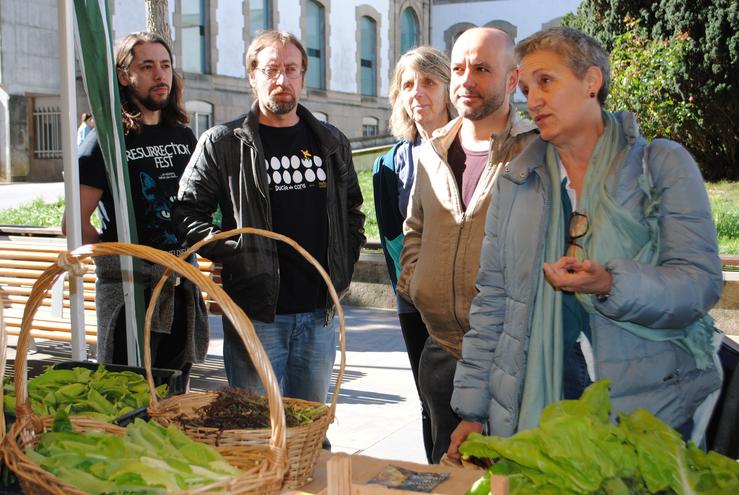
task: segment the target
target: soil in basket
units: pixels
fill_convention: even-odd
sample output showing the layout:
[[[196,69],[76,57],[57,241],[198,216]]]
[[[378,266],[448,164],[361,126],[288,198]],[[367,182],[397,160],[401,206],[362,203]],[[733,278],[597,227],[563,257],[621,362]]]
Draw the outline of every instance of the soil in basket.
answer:
[[[254,391],[231,387],[226,387],[218,391],[217,398],[210,403],[197,409],[192,416],[179,415],[176,419],[181,425],[187,427],[210,427],[222,430],[239,429],[260,429],[270,427],[270,414],[269,405],[266,397],[258,395]],[[288,402],[284,404],[287,427],[293,427],[308,424],[328,410],[325,405],[304,405],[297,403]]]

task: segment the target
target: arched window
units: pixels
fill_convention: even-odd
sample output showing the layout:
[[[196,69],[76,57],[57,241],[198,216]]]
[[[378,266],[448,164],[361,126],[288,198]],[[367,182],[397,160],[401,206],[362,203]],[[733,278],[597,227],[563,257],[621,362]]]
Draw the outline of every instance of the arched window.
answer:
[[[212,119],[213,110],[213,106],[208,102],[197,100],[186,101],[185,107],[190,119],[190,128],[194,131],[195,136],[199,138],[201,134],[212,126],[213,118]]]
[[[375,136],[379,135],[379,119],[372,117],[364,117],[362,121],[362,133],[363,137],[368,137]]]
[[[402,54],[415,47],[418,46],[419,40],[419,26],[418,19],[412,8],[408,7],[402,12],[400,21],[400,53]]]
[[[511,40],[515,42],[517,35],[517,27],[509,22],[502,20],[494,20],[485,24],[485,27],[490,27],[499,29],[503,31],[508,34]]]
[[[376,52],[377,32],[376,23],[370,16],[362,16],[360,19],[360,65],[361,95],[366,96],[377,96],[377,57]]]
[[[456,41],[461,34],[468,29],[475,27],[477,25],[467,22],[461,22],[451,25],[444,33],[444,40],[446,48],[446,53],[450,54],[453,46]]]
[[[306,35],[306,49],[308,56],[308,69],[306,77],[306,83],[307,87],[321,89],[325,89],[325,60],[326,56],[325,43],[325,20],[324,7],[319,3],[313,0],[308,0],[306,4],[306,17],[305,21]]]

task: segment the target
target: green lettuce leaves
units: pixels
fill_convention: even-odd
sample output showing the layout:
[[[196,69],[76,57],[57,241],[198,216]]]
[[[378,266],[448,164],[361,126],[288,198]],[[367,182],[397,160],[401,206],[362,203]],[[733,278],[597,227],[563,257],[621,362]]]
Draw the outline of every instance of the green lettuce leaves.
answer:
[[[739,463],[714,452],[704,452],[690,442],[686,445],[679,433],[643,409],[620,415],[618,424],[609,423],[610,403],[609,392],[610,380],[601,380],[588,387],[579,400],[565,400],[549,405],[542,413],[538,428],[520,432],[509,438],[472,434],[459,449],[464,456],[493,459],[496,463],[467,493],[471,495],[482,495],[489,486],[485,479],[492,473],[508,475],[510,495],[527,494],[598,494],[606,495],[649,494],[712,494],[739,493]]]
[[[147,406],[149,401],[149,388],[144,376],[130,371],[113,372],[107,370],[101,363],[96,370],[79,367],[71,369],[57,369],[50,367],[42,374],[30,380],[28,384],[28,394],[32,410],[39,416],[55,415],[57,411],[63,410],[72,415],[81,415],[93,417],[102,421],[110,422],[137,409]],[[15,414],[15,391],[12,379],[8,378],[4,384],[4,407],[8,413]],[[161,384],[156,390],[160,396],[166,396],[168,390],[167,384]]]
[[[232,466],[212,447],[191,440],[174,426],[165,427],[138,419],[127,426],[125,434],[121,436],[97,431],[79,432],[73,431],[67,415],[61,412],[56,415],[53,430],[43,435],[36,449],[27,448],[26,453],[31,460],[56,476],[90,494],[105,494],[120,493],[155,494],[177,492],[233,478],[239,474],[239,470]]]

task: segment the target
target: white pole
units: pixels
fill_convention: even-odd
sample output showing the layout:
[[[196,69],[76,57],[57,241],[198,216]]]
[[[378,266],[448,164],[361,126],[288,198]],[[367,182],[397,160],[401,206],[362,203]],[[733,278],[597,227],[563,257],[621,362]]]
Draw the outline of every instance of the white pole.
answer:
[[[61,0],[58,5],[60,46],[60,80],[62,99],[62,137],[63,163],[65,183],[65,195],[67,238],[67,246],[70,251],[81,245],[81,236],[79,192],[79,181],[76,137],[77,117],[74,46],[74,14],[71,0]],[[69,275],[70,303],[72,360],[81,361],[87,359],[85,336],[83,286],[82,277]]]

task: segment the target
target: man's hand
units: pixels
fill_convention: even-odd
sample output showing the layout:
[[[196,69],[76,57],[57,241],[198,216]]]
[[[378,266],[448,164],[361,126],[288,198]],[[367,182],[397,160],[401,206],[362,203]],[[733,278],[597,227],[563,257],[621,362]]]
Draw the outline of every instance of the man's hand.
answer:
[[[447,452],[447,456],[452,459],[457,461],[461,461],[461,455],[459,452],[460,445],[466,440],[470,433],[482,433],[484,426],[482,423],[470,421],[464,421],[463,419],[450,436],[450,444]]]
[[[544,263],[543,270],[547,280],[556,289],[573,293],[606,294],[610,292],[612,284],[612,276],[601,263],[590,260],[580,261],[573,257],[564,256],[552,264]]]

